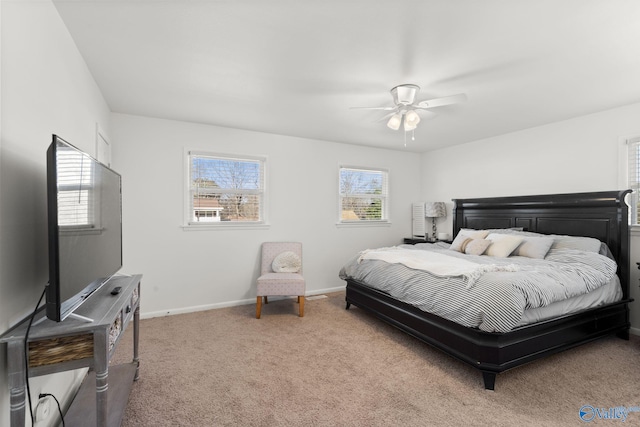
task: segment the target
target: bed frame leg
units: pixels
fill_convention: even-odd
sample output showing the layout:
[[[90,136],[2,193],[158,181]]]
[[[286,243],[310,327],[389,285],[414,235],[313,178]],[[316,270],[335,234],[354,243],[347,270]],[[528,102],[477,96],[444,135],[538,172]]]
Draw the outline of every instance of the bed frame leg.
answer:
[[[485,387],[486,390],[494,390],[495,386],[496,373],[492,372],[483,371],[482,373]]]
[[[345,309],[348,310],[349,310],[349,309],[351,305],[351,303],[347,301],[346,300],[346,305]]]
[[[630,338],[629,333],[629,329],[625,329],[625,330],[617,332],[616,335],[616,336],[620,338],[628,341]]]

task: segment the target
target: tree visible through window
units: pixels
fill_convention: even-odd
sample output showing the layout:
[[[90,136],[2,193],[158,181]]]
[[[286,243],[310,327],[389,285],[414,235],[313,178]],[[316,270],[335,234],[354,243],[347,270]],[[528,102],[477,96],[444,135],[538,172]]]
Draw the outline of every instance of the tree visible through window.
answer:
[[[384,221],[388,220],[387,213],[387,199],[388,195],[387,172],[383,170],[340,167],[339,176],[340,222],[365,221]]]
[[[238,158],[210,155],[190,154],[190,223],[211,223],[230,222],[255,223],[263,221],[264,176],[264,159],[252,158]]]

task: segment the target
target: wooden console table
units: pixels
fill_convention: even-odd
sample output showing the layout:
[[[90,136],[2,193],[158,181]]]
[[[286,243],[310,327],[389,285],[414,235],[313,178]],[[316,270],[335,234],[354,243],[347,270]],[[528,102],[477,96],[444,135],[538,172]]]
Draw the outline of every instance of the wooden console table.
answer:
[[[29,332],[28,343],[29,377],[88,367],[92,369],[65,415],[66,426],[76,425],[87,426],[88,420],[95,419],[97,427],[120,426],[133,381],[138,379],[139,360],[138,355],[140,290],[141,275],[115,276],[104,285],[82,305],[74,313],[93,320],[88,322],[69,317],[62,322],[56,322],[46,319],[42,310],[36,316]],[[12,427],[21,427],[25,426],[26,388],[24,340],[29,318],[27,318],[0,337],[0,342],[7,343],[7,361],[10,396],[10,419]],[[133,318],[133,362],[109,367],[109,362],[126,327]],[[121,287],[120,293],[112,296],[111,291],[117,286]]]

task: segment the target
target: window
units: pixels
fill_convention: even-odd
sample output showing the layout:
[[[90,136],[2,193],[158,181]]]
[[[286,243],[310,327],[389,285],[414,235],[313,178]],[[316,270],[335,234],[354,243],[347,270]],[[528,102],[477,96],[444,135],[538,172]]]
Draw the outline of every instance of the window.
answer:
[[[640,189],[640,137],[627,139],[627,151],[628,157],[627,174],[628,188],[633,190],[629,200],[630,212],[629,211],[630,222],[632,225],[636,225],[640,224],[638,215],[639,213],[638,205],[640,201],[638,196]]]
[[[193,225],[220,225],[234,223],[238,225],[252,225],[264,223],[264,195],[265,159],[256,157],[239,157],[189,152],[189,171],[188,224]]]
[[[94,165],[83,153],[69,147],[58,146],[57,153],[58,209],[58,223],[62,231],[73,229],[93,229],[98,225],[94,205],[96,203]]]
[[[387,170],[345,167],[340,167],[339,174],[339,210],[340,214],[339,223],[345,223],[388,222],[388,174]]]

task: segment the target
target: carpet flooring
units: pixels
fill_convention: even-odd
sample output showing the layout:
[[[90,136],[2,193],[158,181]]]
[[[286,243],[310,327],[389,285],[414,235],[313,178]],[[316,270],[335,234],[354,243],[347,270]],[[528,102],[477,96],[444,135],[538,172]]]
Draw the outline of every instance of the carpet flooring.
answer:
[[[255,319],[255,305],[249,305],[142,320],[140,327],[140,379],[134,384],[122,426],[525,426],[577,426],[587,424],[579,416],[581,407],[592,420],[588,425],[616,425],[622,420],[606,419],[607,414],[615,416],[615,408],[628,409],[626,425],[640,425],[640,393],[640,337],[625,341],[613,336],[498,374],[495,391],[484,390],[481,374],[476,370],[381,322],[354,306],[344,310],[344,292],[306,301],[304,318],[298,318],[295,299],[274,300],[263,307],[261,320]],[[129,327],[111,363],[131,360],[131,328]]]

